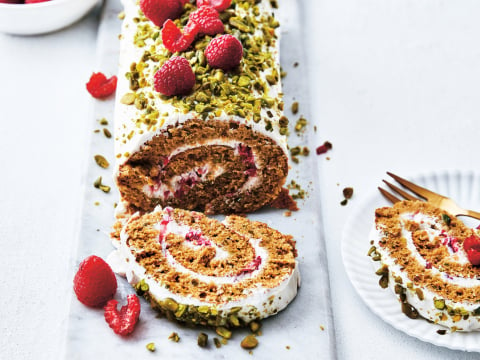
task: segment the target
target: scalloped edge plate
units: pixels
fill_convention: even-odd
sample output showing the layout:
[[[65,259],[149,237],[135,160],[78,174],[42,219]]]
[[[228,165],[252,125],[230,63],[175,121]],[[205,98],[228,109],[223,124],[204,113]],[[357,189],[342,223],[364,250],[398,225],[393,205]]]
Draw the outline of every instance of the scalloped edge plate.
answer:
[[[368,236],[374,221],[374,210],[379,207],[389,205],[379,192],[375,191],[362,201],[354,211],[345,226],[342,236],[342,242],[341,246],[343,262],[350,281],[362,299],[373,312],[395,328],[421,340],[436,345],[456,350],[473,351],[480,352],[480,334],[476,332],[465,333],[456,332],[439,335],[436,331],[444,328],[421,319],[413,320],[404,315],[401,311],[400,304],[390,289],[383,289],[379,287],[372,263],[367,254],[370,244]],[[474,172],[446,171],[411,177],[412,181],[439,193],[453,198],[462,206],[473,209],[480,209],[480,174]],[[478,226],[478,221],[474,219],[462,218],[468,226]]]

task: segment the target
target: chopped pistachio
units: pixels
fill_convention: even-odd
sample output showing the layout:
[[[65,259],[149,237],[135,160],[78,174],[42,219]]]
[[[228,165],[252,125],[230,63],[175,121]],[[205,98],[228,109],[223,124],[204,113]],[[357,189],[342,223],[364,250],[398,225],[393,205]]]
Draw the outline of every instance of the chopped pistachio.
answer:
[[[180,338],[178,334],[179,333],[173,332],[169,335],[168,339],[175,342],[179,342]]]
[[[299,104],[296,100],[295,102],[293,102],[291,106],[291,110],[293,114],[297,114],[299,109]]]
[[[202,347],[206,347],[208,344],[208,335],[202,332],[198,335],[197,342],[198,346]]]
[[[249,350],[254,348],[258,345],[258,341],[254,335],[247,335],[241,342],[241,347],[245,349],[249,349]]]
[[[106,128],[103,128],[103,132],[105,136],[105,137],[110,138],[112,137],[112,135],[110,131]]]
[[[95,155],[94,157],[96,164],[105,169],[109,167],[109,163],[104,156],[100,155]]]
[[[150,344],[149,342],[146,346],[147,350],[151,351],[152,352],[156,351],[155,350],[155,345],[152,341]]]

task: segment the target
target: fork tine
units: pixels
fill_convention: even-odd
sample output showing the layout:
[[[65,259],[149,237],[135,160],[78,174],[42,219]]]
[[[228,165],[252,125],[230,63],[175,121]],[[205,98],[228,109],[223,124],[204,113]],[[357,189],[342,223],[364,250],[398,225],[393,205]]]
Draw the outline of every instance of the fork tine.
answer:
[[[408,200],[413,200],[411,201],[419,200],[421,200],[412,195],[404,191],[398,187],[385,180],[382,181],[388,186],[388,187],[401,196]]]
[[[386,199],[393,203],[396,203],[401,201],[402,200],[398,198],[394,196],[394,195],[380,187],[378,187],[378,189]]]
[[[434,198],[443,197],[442,195],[436,193],[424,188],[417,185],[398,176],[389,172],[386,173],[393,178],[399,183],[403,186],[424,199],[427,200]]]

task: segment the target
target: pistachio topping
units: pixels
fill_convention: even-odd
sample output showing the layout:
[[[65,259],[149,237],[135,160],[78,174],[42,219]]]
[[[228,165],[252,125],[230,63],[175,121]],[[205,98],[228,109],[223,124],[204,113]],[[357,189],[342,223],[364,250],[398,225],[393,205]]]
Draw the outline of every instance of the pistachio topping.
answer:
[[[280,79],[281,72],[278,62],[278,57],[276,28],[279,24],[272,14],[260,10],[256,0],[233,0],[231,7],[220,14],[225,26],[225,34],[230,34],[238,38],[243,47],[243,56],[240,66],[229,71],[211,68],[206,59],[204,52],[212,37],[208,36],[198,37],[191,48],[177,54],[185,57],[191,65],[196,78],[196,85],[189,95],[166,97],[153,90],[153,77],[156,72],[172,55],[163,45],[159,29],[151,24],[140,11],[133,21],[137,23],[133,41],[134,45],[139,49],[141,54],[125,74],[130,90],[120,97],[120,104],[135,106],[136,110],[133,120],[139,130],[146,127],[150,131],[163,125],[164,121],[159,113],[155,110],[157,101],[171,105],[178,114],[196,113],[199,118],[207,119],[220,116],[239,117],[244,118],[247,122],[264,122],[266,131],[276,131],[283,135],[287,135],[289,129],[284,125],[276,126],[282,114],[283,107]],[[187,24],[190,13],[197,9],[195,5],[187,3],[179,19],[173,21],[181,30]],[[124,134],[129,139],[134,135]]]

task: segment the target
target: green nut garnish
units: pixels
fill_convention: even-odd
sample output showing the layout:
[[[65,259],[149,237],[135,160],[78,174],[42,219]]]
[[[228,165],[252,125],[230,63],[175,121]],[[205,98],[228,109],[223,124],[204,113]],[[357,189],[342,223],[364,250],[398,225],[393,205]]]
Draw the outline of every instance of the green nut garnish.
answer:
[[[241,342],[241,347],[249,350],[254,348],[258,345],[258,341],[256,337],[253,335],[247,335]]]
[[[225,339],[230,339],[232,335],[232,332],[226,328],[224,327],[218,327],[217,326],[216,331],[217,334]]]
[[[109,163],[104,156],[100,155],[95,155],[94,157],[96,164],[105,169],[109,167]]]
[[[441,310],[445,309],[445,300],[443,299],[434,299],[434,305],[436,309]]]
[[[208,335],[203,332],[198,335],[197,342],[198,346],[202,347],[206,347],[208,343]]]

